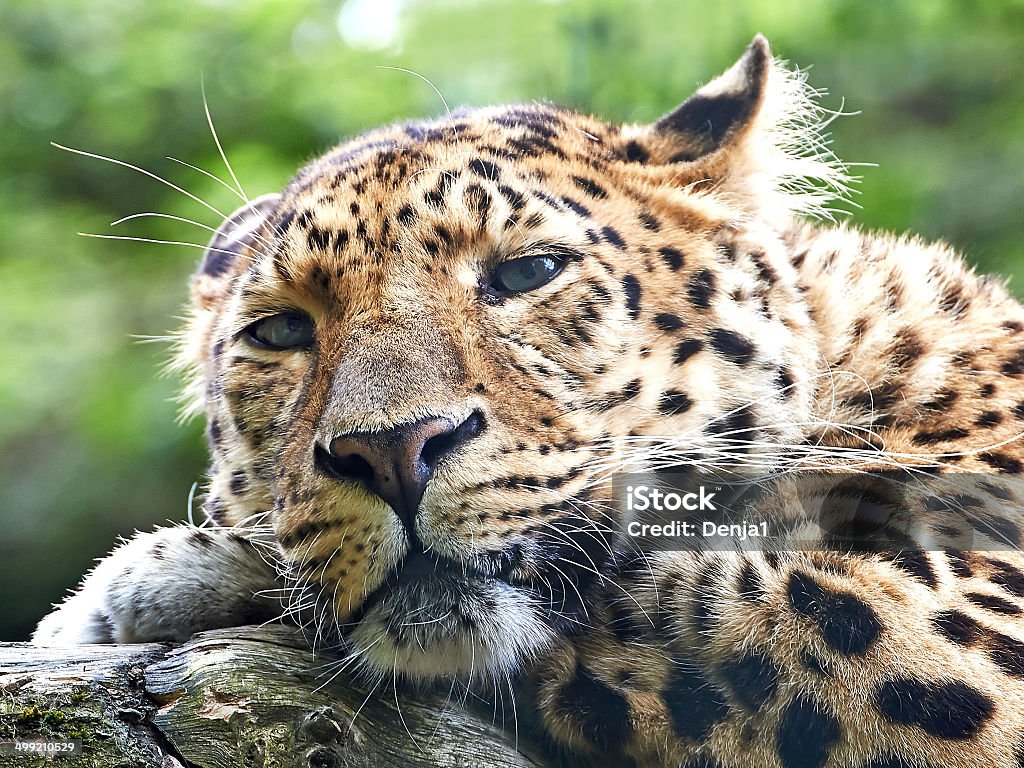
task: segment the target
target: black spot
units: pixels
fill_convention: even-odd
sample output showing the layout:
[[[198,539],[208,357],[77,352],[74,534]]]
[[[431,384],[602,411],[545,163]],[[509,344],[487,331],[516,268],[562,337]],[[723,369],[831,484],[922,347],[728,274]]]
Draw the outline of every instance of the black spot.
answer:
[[[991,716],[994,708],[992,702],[987,696],[963,682],[936,683],[907,678],[898,678],[883,683],[876,694],[877,705],[884,716],[896,723],[918,727],[938,738],[957,740],[966,739],[976,734]]]
[[[658,219],[648,212],[642,211],[638,216],[638,218],[645,229],[656,232],[661,229],[661,224]]]
[[[333,245],[333,248],[335,252],[339,253],[343,251],[349,240],[349,233],[345,230],[341,230],[336,233],[335,241]]]
[[[684,392],[677,390],[670,390],[663,393],[659,401],[659,411],[664,414],[669,415],[673,415],[683,413],[689,410],[693,404],[692,400]]]
[[[226,524],[226,511],[224,503],[219,498],[210,498],[203,504],[203,513],[212,521],[220,525]]]
[[[698,308],[705,309],[710,306],[715,290],[715,278],[713,273],[707,269],[703,269],[691,277],[688,288],[688,295],[692,304]]]
[[[783,397],[787,397],[793,394],[793,389],[795,382],[792,374],[790,370],[784,366],[780,367],[776,376],[776,383],[782,393]]]
[[[536,211],[528,216],[523,223],[524,227],[531,229],[541,226],[545,221],[545,217],[540,211]]]
[[[1022,472],[1022,464],[1018,459],[1001,453],[986,452],[979,454],[979,458],[985,463],[1001,472],[1018,474]]]
[[[684,264],[684,257],[681,251],[673,247],[666,246],[659,249],[659,254],[664,262],[671,270],[676,271],[680,270]]]
[[[971,578],[974,574],[966,555],[962,551],[951,549],[946,551],[946,557],[952,571],[958,576],[962,578]]]
[[[663,312],[656,315],[654,319],[655,324],[660,330],[668,332],[674,331],[682,328],[684,324],[681,318],[672,313]]]
[[[490,161],[478,158],[474,158],[468,163],[469,170],[476,175],[489,180],[497,180],[500,176],[500,170],[496,164]]]
[[[625,250],[626,244],[622,238],[616,230],[609,226],[605,226],[602,230],[602,234],[605,240],[620,250]]]
[[[1013,356],[1002,365],[1002,372],[1008,375],[1015,376],[1019,375],[1024,372],[1024,347],[1016,352]]]
[[[526,198],[518,191],[502,184],[498,186],[498,191],[506,201],[510,208],[514,213],[518,213],[526,204]]]
[[[635,398],[639,393],[641,389],[641,380],[639,379],[632,380],[624,386],[619,396],[619,401],[624,402]]]
[[[635,320],[638,318],[640,312],[641,286],[639,281],[633,274],[627,274],[622,281],[623,288],[626,296],[626,304],[630,319]]]
[[[571,210],[578,215],[584,218],[589,218],[591,215],[590,210],[574,199],[564,196],[562,198],[563,203]]]
[[[307,234],[307,244],[310,250],[316,250],[323,251],[327,250],[331,240],[331,234],[329,231],[320,229],[314,225],[310,225],[310,228]]]
[[[952,389],[944,389],[938,391],[934,399],[925,404],[925,407],[931,410],[942,412],[948,411],[959,399],[959,392]]]
[[[213,538],[206,532],[198,528],[193,528],[188,535],[188,541],[194,545],[204,549],[207,548],[213,544]]]
[[[703,342],[695,339],[691,339],[682,341],[675,346],[673,357],[673,362],[678,365],[683,363],[697,353],[703,348]]]
[[[993,595],[973,592],[968,593],[964,596],[966,600],[979,607],[993,612],[1005,615],[1017,615],[1024,612],[1019,606],[1003,598]]]
[[[1011,520],[993,515],[970,515],[968,519],[969,524],[978,532],[996,540],[1000,544],[1009,544],[1019,548],[1021,544],[1021,532],[1017,525]]]
[[[715,724],[727,718],[730,708],[723,694],[687,662],[677,662],[665,688],[660,692],[668,710],[675,732],[684,738],[700,741],[707,738]]]
[[[593,198],[598,199],[603,199],[607,197],[607,193],[602,187],[592,180],[582,177],[573,175],[571,178],[574,184]]]
[[[771,659],[753,652],[749,652],[739,659],[724,664],[720,669],[723,679],[727,681],[740,704],[754,713],[774,697],[778,689],[779,668]]]
[[[448,227],[442,224],[436,224],[434,228],[434,234],[440,242],[446,245],[452,245],[454,241],[454,237]]]
[[[980,639],[984,633],[984,629],[975,619],[957,610],[947,610],[934,615],[931,620],[936,629],[944,636],[958,644],[968,646]]]
[[[937,578],[926,552],[922,550],[905,550],[886,556],[892,564],[906,573],[916,578],[931,588],[935,588],[937,584]]]
[[[975,422],[976,426],[989,428],[998,425],[1002,420],[1002,414],[996,411],[989,410],[984,412],[978,416]]]
[[[237,496],[244,494],[247,490],[248,484],[247,478],[245,472],[241,470],[236,470],[232,472],[230,480],[230,487],[233,494]]]
[[[797,612],[815,622],[827,644],[843,655],[856,655],[864,653],[880,634],[882,625],[875,613],[868,605],[851,593],[834,592],[823,587],[811,577],[795,570],[790,576],[787,592],[790,603]]]
[[[645,162],[648,158],[648,153],[646,149],[635,140],[631,140],[625,147],[625,156],[627,161],[632,162]]]
[[[725,439],[726,450],[746,452],[749,448],[748,443],[755,439],[757,419],[755,411],[747,404],[732,411],[725,416],[711,421],[708,427],[709,434],[716,435]]]
[[[991,482],[979,482],[979,488],[995,497],[1005,501],[1014,501],[1014,497],[1010,490],[1000,484]]]
[[[989,652],[992,661],[1000,667],[1006,673],[1019,678],[1024,678],[1024,643],[1014,638],[998,633],[993,633]]]
[[[628,702],[623,695],[578,667],[574,678],[559,690],[557,706],[563,717],[576,724],[585,738],[602,749],[618,750],[629,741],[633,733]]]
[[[726,329],[713,329],[710,334],[710,341],[712,348],[738,365],[745,365],[750,362],[754,352],[754,347],[750,341],[737,333]]]
[[[821,706],[804,696],[800,696],[792,700],[784,712],[778,728],[777,741],[780,760],[783,768],[821,768],[827,761],[833,746],[839,739],[841,735],[840,723],[835,716],[823,710]]]
[[[913,442],[918,445],[929,445],[944,442],[958,440],[968,436],[969,432],[965,429],[961,428],[950,428],[950,429],[934,431],[922,431],[914,435]]]
[[[897,337],[893,346],[892,354],[892,358],[895,365],[902,369],[907,369],[919,358],[924,354],[924,346],[916,335],[911,331],[904,329],[902,335]]]
[[[1024,572],[1008,563],[994,560],[990,562],[994,570],[989,578],[991,582],[999,585],[1012,594],[1020,597],[1024,597]]]
[[[406,226],[412,223],[417,217],[415,210],[411,205],[406,204],[401,207],[397,213],[397,220],[401,225]]]
[[[751,257],[757,268],[760,279],[770,286],[774,286],[779,280],[778,275],[774,269],[765,259],[765,254],[762,252],[753,252]]]
[[[220,424],[218,420],[215,418],[208,423],[208,432],[210,441],[216,445],[221,441],[222,434]]]

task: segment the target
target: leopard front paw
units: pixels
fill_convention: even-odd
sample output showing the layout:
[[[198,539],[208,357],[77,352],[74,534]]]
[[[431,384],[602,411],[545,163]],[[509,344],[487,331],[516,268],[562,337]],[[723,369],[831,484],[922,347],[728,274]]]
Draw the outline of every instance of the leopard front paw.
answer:
[[[137,534],[108,555],[84,578],[78,590],[41,621],[31,638],[34,645],[72,645],[93,643],[182,642],[198,631],[268,621],[280,613],[280,605],[264,595],[278,586],[275,570],[261,558],[252,541],[232,530],[183,526]]]

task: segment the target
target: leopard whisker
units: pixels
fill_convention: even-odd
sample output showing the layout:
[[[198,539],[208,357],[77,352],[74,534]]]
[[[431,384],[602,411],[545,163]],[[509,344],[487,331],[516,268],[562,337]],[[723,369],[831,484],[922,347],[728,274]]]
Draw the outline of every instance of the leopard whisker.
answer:
[[[187,162],[175,157],[167,155],[165,159],[172,161],[199,173],[218,183],[244,202],[249,202],[248,198],[218,176],[200,167]]]
[[[215,127],[209,107],[205,86],[205,78],[201,82],[201,88],[204,111],[211,134],[219,154],[225,165],[239,195],[247,204],[250,201],[238,179],[227,157]]]

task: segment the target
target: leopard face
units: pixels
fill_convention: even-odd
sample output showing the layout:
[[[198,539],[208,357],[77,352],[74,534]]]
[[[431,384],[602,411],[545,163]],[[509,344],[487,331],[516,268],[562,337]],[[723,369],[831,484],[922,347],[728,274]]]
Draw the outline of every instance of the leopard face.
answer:
[[[815,206],[818,192],[782,190],[799,176],[836,183],[840,173],[825,159],[791,158],[779,144],[787,114],[801,106],[800,83],[775,65],[760,38],[734,67],[653,125],[615,125],[549,105],[486,108],[377,130],[344,143],[301,170],[284,191],[245,205],[220,227],[193,282],[193,315],[182,341],[182,361],[192,369],[191,397],[206,410],[213,463],[207,511],[222,524],[270,523],[299,600],[323,632],[342,636],[370,671],[423,679],[449,674],[466,678],[506,674],[588,622],[588,606],[616,558],[620,519],[610,500],[609,473],[653,461],[650,436],[674,435],[673,462],[801,441],[811,398],[810,320],[796,296],[791,266],[773,220],[782,211]]]

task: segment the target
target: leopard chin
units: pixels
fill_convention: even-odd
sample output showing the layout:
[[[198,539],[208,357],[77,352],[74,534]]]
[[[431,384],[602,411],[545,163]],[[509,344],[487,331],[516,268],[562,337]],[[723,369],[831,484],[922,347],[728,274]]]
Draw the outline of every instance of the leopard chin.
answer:
[[[358,656],[371,677],[393,677],[417,684],[444,678],[455,678],[468,684],[513,675],[555,642],[559,634],[546,619],[541,597],[527,587],[514,585],[501,578],[419,550],[409,555],[388,579],[368,597],[359,613],[349,622],[343,636],[350,651]]]

